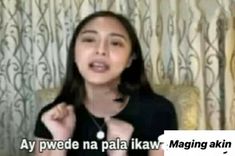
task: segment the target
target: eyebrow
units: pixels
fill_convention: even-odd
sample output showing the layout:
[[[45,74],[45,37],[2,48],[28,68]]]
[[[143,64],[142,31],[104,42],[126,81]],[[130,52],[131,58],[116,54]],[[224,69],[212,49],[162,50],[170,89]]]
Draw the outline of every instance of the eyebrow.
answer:
[[[125,37],[124,35],[117,33],[110,33],[110,36],[112,36],[116,37],[114,36],[122,38],[127,41],[126,35]],[[90,33],[98,34],[98,32],[94,30],[85,30],[81,32],[81,34]]]
[[[93,33],[97,34],[97,31],[93,30],[85,30],[81,32],[81,34],[88,33]]]
[[[117,33],[111,33],[111,36],[115,36],[120,37],[127,41],[127,39],[124,35]]]

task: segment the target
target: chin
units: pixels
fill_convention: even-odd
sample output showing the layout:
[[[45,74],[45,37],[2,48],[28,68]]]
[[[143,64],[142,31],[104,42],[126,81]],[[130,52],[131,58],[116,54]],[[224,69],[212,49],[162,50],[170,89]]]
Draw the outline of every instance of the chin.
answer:
[[[98,79],[100,80],[97,79],[95,80],[88,80],[88,83],[95,85],[105,85],[110,83],[110,81],[102,79]]]
[[[103,78],[99,77],[92,77],[94,78],[86,79],[88,83],[92,84],[93,85],[110,85],[116,81],[118,80],[116,79],[110,79],[112,78],[108,79],[107,77],[101,77]]]

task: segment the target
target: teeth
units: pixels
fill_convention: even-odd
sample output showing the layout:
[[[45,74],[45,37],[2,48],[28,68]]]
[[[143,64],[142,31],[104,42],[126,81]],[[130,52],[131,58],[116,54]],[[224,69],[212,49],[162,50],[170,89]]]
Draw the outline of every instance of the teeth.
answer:
[[[92,66],[99,67],[105,67],[107,66],[103,63],[98,62],[94,62],[93,64],[92,62]]]
[[[108,70],[109,68],[108,64],[104,63],[106,62],[99,61],[95,61],[89,64],[89,65],[92,70],[96,72],[103,72]]]

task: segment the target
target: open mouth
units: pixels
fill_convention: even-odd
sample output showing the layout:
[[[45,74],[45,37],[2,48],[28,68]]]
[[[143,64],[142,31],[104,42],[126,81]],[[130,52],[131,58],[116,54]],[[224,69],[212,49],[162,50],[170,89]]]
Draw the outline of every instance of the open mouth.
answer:
[[[89,65],[89,67],[92,71],[101,73],[102,72],[107,72],[105,71],[109,70],[109,65],[107,63],[100,61],[93,61],[95,62],[91,62]]]

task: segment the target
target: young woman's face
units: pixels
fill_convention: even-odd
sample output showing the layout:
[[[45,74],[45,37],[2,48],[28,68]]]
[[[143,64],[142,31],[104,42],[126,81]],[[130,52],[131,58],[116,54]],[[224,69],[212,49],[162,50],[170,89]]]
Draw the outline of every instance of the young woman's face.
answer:
[[[120,75],[125,68],[128,68],[132,61],[130,56],[131,54],[131,42],[129,37],[125,29],[122,25],[117,19],[110,17],[97,17],[85,25],[80,32],[77,39],[75,49],[75,61],[79,71],[83,77],[86,82],[91,83],[97,85],[101,85],[111,83],[120,80]]]

